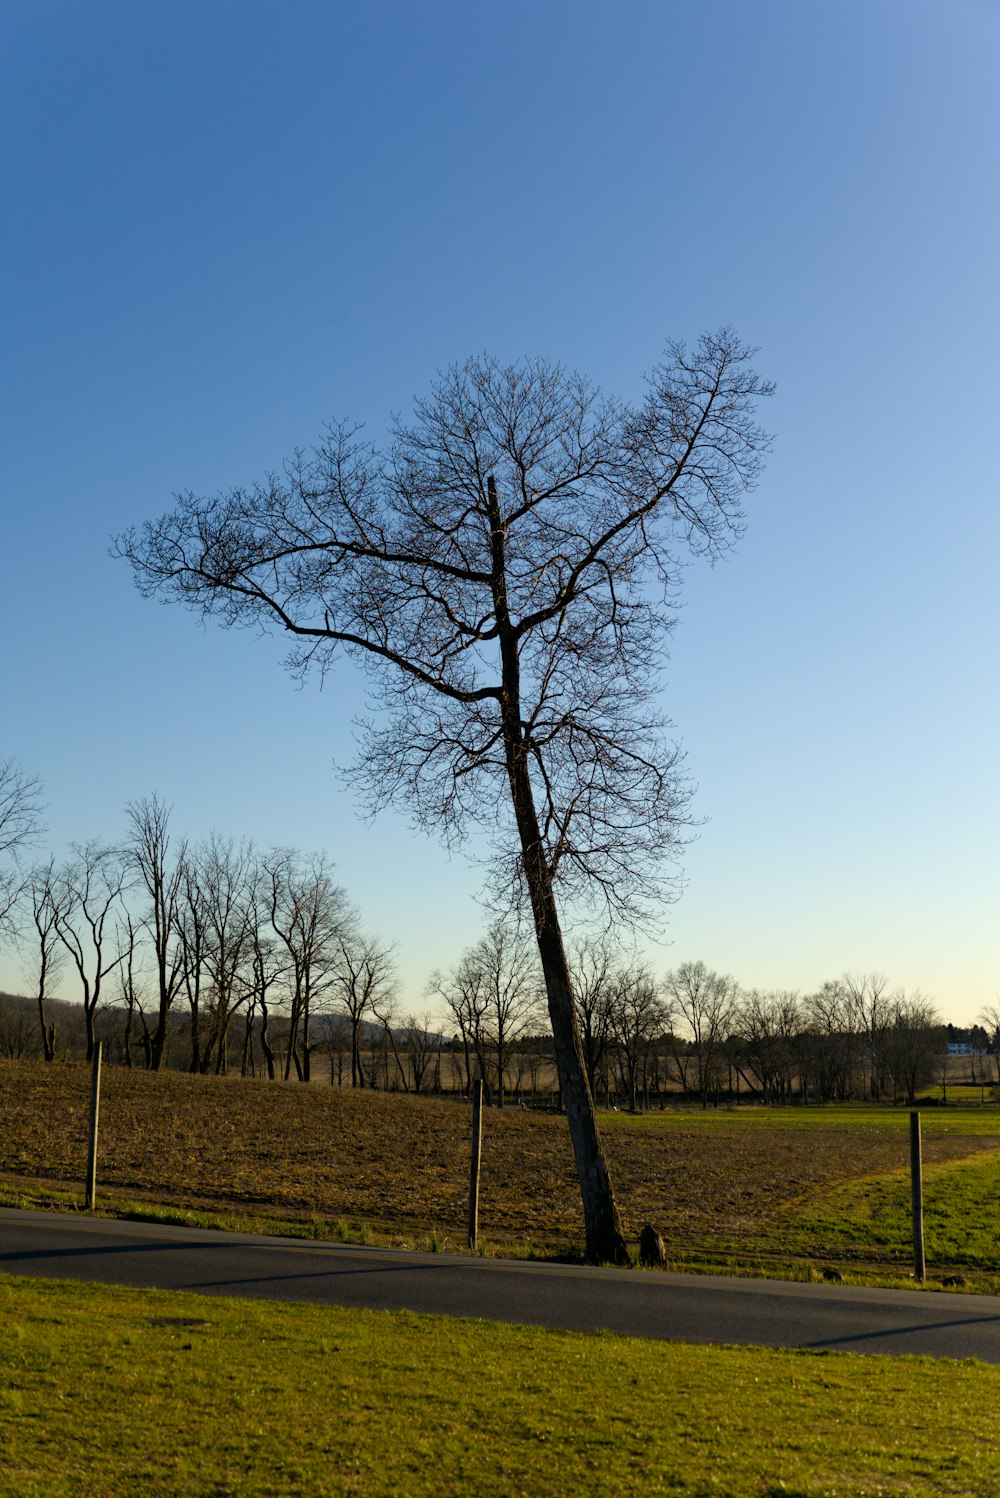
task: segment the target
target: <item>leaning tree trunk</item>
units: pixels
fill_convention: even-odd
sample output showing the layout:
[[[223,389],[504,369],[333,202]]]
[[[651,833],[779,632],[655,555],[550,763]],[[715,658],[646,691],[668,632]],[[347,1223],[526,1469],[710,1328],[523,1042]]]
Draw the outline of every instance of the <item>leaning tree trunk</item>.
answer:
[[[492,529],[492,584],[500,644],[503,686],[501,714],[507,771],[546,990],[562,1102],[568,1121],[582,1198],[588,1261],[622,1263],[628,1261],[628,1251],[598,1130],[591,1089],[588,1082],[569,969],[554,896],[552,875],[542,842],[528,766],[528,752],[521,723],[519,646],[507,607],[503,530],[493,477],[488,478],[488,499]]]
[[[592,1262],[625,1263],[628,1259],[628,1251],[598,1130],[592,1095],[587,1079],[572,992],[571,981],[550,881],[546,890],[529,874],[538,945],[544,976],[562,1098],[572,1140],[584,1212],[587,1258]]]

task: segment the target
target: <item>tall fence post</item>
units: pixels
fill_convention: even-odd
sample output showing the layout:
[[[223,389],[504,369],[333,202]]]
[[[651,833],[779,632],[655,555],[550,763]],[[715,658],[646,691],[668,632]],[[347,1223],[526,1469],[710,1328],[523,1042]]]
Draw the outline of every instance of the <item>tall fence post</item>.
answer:
[[[97,1042],[94,1049],[90,1109],[88,1159],[86,1189],[86,1208],[91,1211],[95,1205],[96,1189],[96,1172],[99,1116],[102,1049],[102,1042]]]
[[[472,1095],[472,1132],[469,1191],[468,1242],[470,1249],[475,1252],[478,1247],[478,1207],[481,1149],[483,1081],[478,1077],[473,1084]]]
[[[914,1261],[914,1273],[917,1280],[923,1282],[925,1278],[925,1265],[923,1227],[922,1175],[922,1160],[920,1115],[919,1111],[911,1111],[910,1116],[910,1153],[911,1175],[912,1229]]]

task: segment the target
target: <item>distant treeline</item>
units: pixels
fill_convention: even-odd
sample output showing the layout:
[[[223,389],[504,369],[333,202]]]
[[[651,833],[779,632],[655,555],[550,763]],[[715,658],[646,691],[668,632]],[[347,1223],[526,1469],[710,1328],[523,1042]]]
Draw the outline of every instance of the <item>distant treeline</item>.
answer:
[[[887,996],[882,1016],[864,1026],[845,1023],[860,994],[877,997],[878,980],[841,980],[806,998],[727,988],[729,1006],[716,1005],[724,983],[701,964],[686,964],[667,977],[652,1003],[649,982],[620,972],[612,990],[583,997],[581,1036],[597,1104],[639,1109],[682,1103],[716,1107],[735,1102],[789,1103],[795,1101],[914,1101],[922,1089],[972,1084],[993,1098],[1000,1084],[1000,1038],[978,1025],[967,1031],[943,1025],[914,1005]],[[541,1018],[537,1004],[507,1015],[507,1031],[498,1045],[494,1014],[472,1003],[466,988],[464,1006],[452,1011],[453,1033],[429,1021],[359,1018],[356,1032],[350,1014],[327,1010],[314,1014],[311,1029],[312,1078],[334,1085],[467,1096],[475,1078],[483,1078],[487,1102],[558,1103],[552,1039],[532,1024]],[[269,1058],[260,1046],[260,1018],[249,1005],[235,1012],[212,1070],[252,1077],[303,1076],[292,1063],[294,1040],[288,1008],[270,1015]],[[34,1000],[0,993],[0,1057],[41,1058],[44,1054]],[[127,1066],[151,1064],[147,1027],[140,1047],[128,1040],[134,1017],[122,1004],[108,1003],[96,1014],[93,1029],[108,1061]],[[89,1035],[82,1004],[52,999],[47,1007],[62,1058],[84,1060]],[[163,1065],[191,1070],[190,1020],[179,1012],[170,1018]],[[673,994],[686,995],[670,1019]],[[467,978],[472,948],[463,961]]]
[[[109,1059],[120,1064],[309,1081],[316,1075],[337,1085],[467,1092],[480,1076],[489,1102],[552,1095],[557,1083],[536,944],[513,916],[495,921],[449,971],[429,976],[422,1016],[401,1013],[394,948],[368,930],[325,857],[212,834],[198,843],[171,836],[169,808],[155,795],[126,806],[128,834],[122,841],[74,843],[68,858],[27,864],[15,856],[36,829],[38,786],[8,761],[0,764],[0,855],[8,854],[0,890],[0,941],[19,952],[32,991],[26,996],[0,996],[0,1056],[90,1058],[99,1038]],[[748,989],[699,962],[687,962],[662,977],[607,935],[576,940],[569,952],[582,1058],[594,1096],[632,1108],[673,1097],[710,1105],[743,1097],[766,1102],[913,1099],[923,1087],[956,1079],[945,1027],[929,999],[892,989],[880,975],[845,975],[810,993]],[[1000,1010],[989,1010],[967,1039],[962,1074],[983,1086],[1000,1084],[997,1065]],[[76,987],[79,1003],[65,1002],[65,982]]]

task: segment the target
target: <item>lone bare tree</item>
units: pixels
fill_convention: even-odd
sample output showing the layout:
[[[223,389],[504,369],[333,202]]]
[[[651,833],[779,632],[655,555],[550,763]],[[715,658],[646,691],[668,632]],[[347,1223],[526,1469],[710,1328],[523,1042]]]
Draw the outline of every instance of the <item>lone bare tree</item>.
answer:
[[[686,820],[686,787],[655,702],[681,551],[717,556],[742,532],[741,496],[756,480],[767,441],[753,413],[769,388],[752,369],[752,352],[727,328],[688,349],[672,343],[638,404],[609,399],[581,377],[539,359],[506,366],[485,355],[440,375],[408,424],[398,423],[386,453],[361,442],[356,429],[339,426],[264,482],[205,499],[186,493],[162,518],[119,536],[112,550],[130,561],[141,592],[176,598],[230,626],[279,627],[294,639],[288,664],[296,674],[328,670],[339,648],[369,672],[382,716],[372,724],[354,774],[370,806],[407,801],[419,823],[455,840],[474,822],[493,834],[499,885],[525,896],[533,914],[561,1085],[580,1180],[589,1259],[622,1261],[627,1252],[588,1085],[556,898],[598,897],[614,917],[641,919],[663,899],[663,862],[676,858]]]

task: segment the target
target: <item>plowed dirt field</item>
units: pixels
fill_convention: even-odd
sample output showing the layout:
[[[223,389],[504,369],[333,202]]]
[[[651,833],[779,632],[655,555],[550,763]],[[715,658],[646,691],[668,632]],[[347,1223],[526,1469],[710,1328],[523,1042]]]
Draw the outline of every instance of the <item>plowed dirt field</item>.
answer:
[[[416,1237],[433,1233],[458,1248],[465,1235],[470,1112],[460,1101],[104,1068],[98,1190],[119,1200],[304,1221],[344,1221]],[[822,1130],[783,1126],[776,1112],[772,1127],[760,1128],[759,1114],[749,1127],[737,1112],[702,1123],[697,1114],[670,1119],[670,1127],[649,1127],[614,1115],[603,1134],[628,1234],[636,1239],[643,1222],[652,1221],[676,1251],[736,1244],[746,1251],[769,1240],[768,1225],[792,1203],[808,1201],[836,1183],[905,1167],[907,1143],[903,1130],[826,1122]],[[515,1239],[547,1251],[579,1245],[583,1223],[565,1118],[510,1108],[485,1112],[480,1215],[481,1232],[494,1244]],[[0,1182],[9,1192],[31,1182],[82,1188],[86,1160],[90,1073],[85,1065],[0,1062]],[[999,1143],[977,1135],[971,1132],[925,1137],[924,1154],[928,1164],[963,1158]]]

